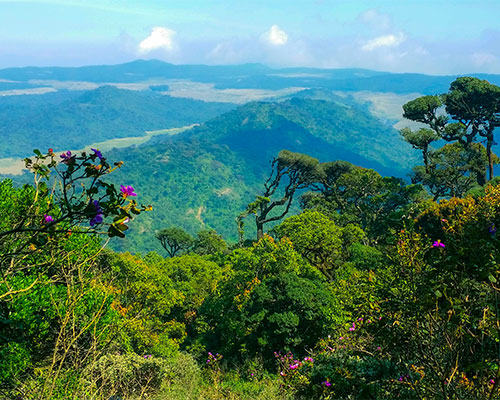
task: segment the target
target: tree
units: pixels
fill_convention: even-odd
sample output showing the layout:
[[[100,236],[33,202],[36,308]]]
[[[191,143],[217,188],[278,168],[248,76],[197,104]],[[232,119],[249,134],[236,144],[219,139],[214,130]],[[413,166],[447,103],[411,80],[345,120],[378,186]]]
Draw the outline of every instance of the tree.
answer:
[[[418,185],[406,185],[402,179],[391,177],[382,177],[374,170],[357,167],[347,163],[327,163],[324,170],[325,176],[317,193],[306,193],[301,200],[301,207],[316,209],[332,218],[340,226],[345,226],[350,223],[359,225],[367,234],[370,240],[375,243],[389,234],[391,225],[396,226],[400,223],[401,216],[414,200],[422,196],[422,188]]]
[[[256,200],[248,205],[247,208],[237,219],[241,243],[243,239],[243,219],[250,214],[254,214],[257,228],[257,239],[263,238],[264,232],[264,225],[267,223],[280,220],[287,214],[291,206],[294,194],[298,190],[306,188],[313,184],[321,180],[322,172],[319,161],[316,159],[304,154],[291,152],[283,149],[271,163],[272,169],[270,175],[264,184],[264,190],[262,195],[257,196]],[[276,215],[271,212],[278,207],[284,207],[284,210]],[[278,191],[279,187],[282,182],[286,185],[282,191]],[[272,199],[273,195],[278,195],[278,199]]]
[[[467,131],[466,136],[471,142],[478,135],[486,139],[486,149],[488,160],[489,179],[491,180],[494,176],[492,147],[494,143],[494,129],[500,126],[500,87],[489,83],[488,81],[472,77],[459,77],[450,85],[450,89],[445,98],[446,111],[449,113],[452,119],[457,121],[463,125]]]
[[[428,164],[429,164],[428,158],[429,156],[429,145],[433,142],[440,139],[440,137],[434,130],[430,129],[422,128],[414,131],[409,128],[403,128],[400,133],[403,137],[405,141],[412,145],[413,148],[423,151],[422,152],[423,159],[426,172],[428,172],[429,168]]]
[[[188,251],[192,246],[194,242],[194,238],[186,232],[181,228],[175,227],[171,227],[162,230],[156,233],[156,237],[160,242],[163,247],[167,252],[170,257],[174,257],[178,254]]]
[[[351,225],[345,228],[338,227],[335,223],[326,216],[317,211],[310,210],[306,210],[299,215],[289,217],[278,226],[274,228],[274,231],[279,238],[288,237],[292,242],[296,251],[300,254],[313,266],[320,270],[327,279],[333,280],[336,269],[347,259],[346,248],[352,244],[349,238],[357,235],[358,242],[364,234],[360,228]],[[344,229],[353,231],[344,237]]]
[[[489,179],[493,179],[494,173],[493,169],[494,161],[492,150],[494,142],[494,131],[500,124],[500,87],[491,84],[487,81],[472,77],[458,77],[450,86],[448,93],[438,96],[422,96],[403,105],[403,116],[408,119],[428,125],[438,136],[449,142],[460,142],[468,151],[478,136],[485,138],[488,163]],[[446,110],[441,110],[444,105]],[[485,181],[478,184],[484,185]]]
[[[222,236],[218,234],[215,230],[203,230],[198,232],[197,237],[194,241],[193,246],[193,252],[200,255],[207,255],[226,252],[227,250],[227,245]]]
[[[458,142],[447,144],[441,148],[429,154],[429,159],[427,168],[419,166],[413,168],[412,179],[412,183],[420,183],[426,186],[434,197],[434,201],[442,197],[454,196],[461,196],[474,187],[485,181],[485,169],[488,163],[486,151],[483,145],[478,143],[471,143],[468,147]],[[499,159],[495,156],[493,160],[496,164]]]
[[[427,96],[423,96],[413,100],[403,105],[403,117],[418,122],[423,123],[429,126],[437,133],[443,132],[442,131],[447,122],[448,118],[444,115],[438,115],[438,111],[443,105],[443,100],[442,96],[437,95],[429,95]]]

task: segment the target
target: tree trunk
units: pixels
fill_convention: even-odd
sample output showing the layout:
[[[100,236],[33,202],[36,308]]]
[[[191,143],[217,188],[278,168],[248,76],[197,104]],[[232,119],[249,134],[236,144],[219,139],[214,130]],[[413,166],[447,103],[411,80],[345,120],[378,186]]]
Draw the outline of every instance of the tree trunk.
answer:
[[[429,174],[428,150],[427,145],[423,150],[423,159],[426,173]]]
[[[263,223],[258,218],[256,218],[257,236],[257,240],[259,240],[264,236],[263,229]]]
[[[493,165],[492,147],[493,143],[493,139],[492,135],[488,135],[487,140],[487,147],[486,147],[488,159],[489,176],[489,180],[492,180],[494,176]]]

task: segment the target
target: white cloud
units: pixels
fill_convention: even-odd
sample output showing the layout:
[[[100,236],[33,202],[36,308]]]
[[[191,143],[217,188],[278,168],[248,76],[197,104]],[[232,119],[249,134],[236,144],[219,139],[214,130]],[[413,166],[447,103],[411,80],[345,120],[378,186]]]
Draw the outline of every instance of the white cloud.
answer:
[[[286,44],[288,40],[288,36],[286,32],[278,27],[278,25],[272,25],[269,31],[267,31],[264,35],[264,39],[269,43],[273,45],[282,45]]]
[[[377,37],[366,42],[361,48],[365,51],[372,51],[378,48],[383,47],[393,47],[397,46],[406,40],[406,36],[402,33],[397,34],[399,35],[390,34]]]
[[[175,46],[174,37],[176,32],[170,29],[163,27],[154,27],[151,32],[150,35],[140,42],[138,49],[140,53],[147,53],[155,50],[164,49],[170,51],[174,50]]]

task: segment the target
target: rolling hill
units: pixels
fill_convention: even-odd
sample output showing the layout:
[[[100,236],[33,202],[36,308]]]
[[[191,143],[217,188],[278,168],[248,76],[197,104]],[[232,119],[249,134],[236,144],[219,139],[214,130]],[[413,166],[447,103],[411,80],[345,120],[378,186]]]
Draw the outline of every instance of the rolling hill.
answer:
[[[399,137],[397,132],[372,117],[362,109],[323,100],[294,98],[278,103],[259,102],[247,104],[173,137],[156,136],[147,143],[133,148],[117,149],[108,158],[124,160],[125,164],[114,176],[116,183],[134,186],[139,194],[141,203],[153,204],[154,211],[141,216],[141,223],[135,225],[125,241],[115,244],[119,249],[140,250],[154,245],[161,250],[154,237],[154,231],[171,225],[180,226],[193,233],[203,228],[214,228],[228,239],[234,240],[236,236],[236,225],[229,224],[258,193],[270,170],[270,160],[282,149],[306,153],[325,161],[341,159],[363,166],[376,169],[383,174],[403,176],[409,168],[414,152]]]
[[[61,91],[41,95],[0,97],[0,136],[2,140],[0,147],[0,157],[21,157],[29,155],[32,149],[37,148],[45,149],[50,147],[59,150],[81,148],[92,143],[110,139],[145,135],[145,131],[173,128],[203,122],[234,107],[227,103],[209,103],[191,99],[175,98],[150,91],[134,91],[118,89],[111,86],[103,86],[91,91]]]

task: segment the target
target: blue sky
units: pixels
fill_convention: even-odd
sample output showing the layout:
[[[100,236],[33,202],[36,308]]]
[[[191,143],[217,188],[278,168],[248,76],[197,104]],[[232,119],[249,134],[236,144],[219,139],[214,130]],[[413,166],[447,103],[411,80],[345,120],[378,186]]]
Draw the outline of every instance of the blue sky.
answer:
[[[0,0],[0,67],[35,65],[60,65],[64,66],[119,63],[139,58],[155,58],[175,63],[232,64],[250,62],[260,62],[272,66],[310,66],[336,68],[357,67],[398,72],[421,72],[435,74],[446,74],[480,72],[500,73],[500,0],[292,0],[81,0]]]

